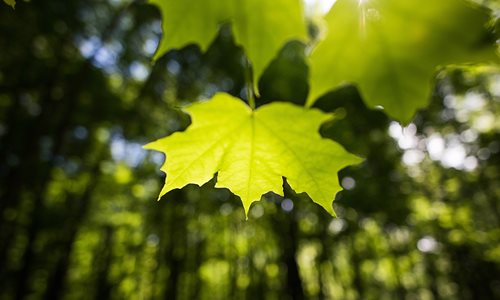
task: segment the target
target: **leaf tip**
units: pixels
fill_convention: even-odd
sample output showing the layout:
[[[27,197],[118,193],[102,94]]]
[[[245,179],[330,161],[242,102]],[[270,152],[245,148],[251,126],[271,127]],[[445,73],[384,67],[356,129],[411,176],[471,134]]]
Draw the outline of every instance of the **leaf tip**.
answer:
[[[240,200],[241,200],[243,205],[245,216],[245,221],[248,221],[249,213],[251,207],[253,203],[261,199],[254,200],[250,200],[246,198],[242,198],[240,195]]]
[[[158,47],[153,55],[151,59],[153,65],[155,63],[165,54],[164,51],[162,51],[160,47],[161,47],[161,44],[159,44]]]
[[[243,204],[243,205],[245,217],[245,221],[248,221],[250,207],[251,205],[251,203],[247,205],[247,203],[246,205],[244,201]]]
[[[328,211],[330,215],[334,218],[337,218],[337,215],[334,209],[333,210],[333,206],[332,209],[329,211]]]
[[[337,216],[334,209],[333,208],[333,203],[331,203],[328,205],[322,204],[324,203],[319,203],[317,202],[318,206],[319,205],[334,218],[338,217]]]
[[[158,145],[157,145],[159,141],[160,140],[155,140],[157,141],[150,142],[142,146],[143,149],[148,150],[159,151],[158,149]]]

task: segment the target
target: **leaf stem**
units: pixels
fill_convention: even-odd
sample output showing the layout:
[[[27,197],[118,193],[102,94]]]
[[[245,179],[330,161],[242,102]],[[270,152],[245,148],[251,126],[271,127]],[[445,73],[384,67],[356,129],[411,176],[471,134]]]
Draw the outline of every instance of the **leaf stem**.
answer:
[[[246,95],[247,100],[252,110],[255,110],[256,107],[253,86],[252,72],[251,68],[251,64],[248,58],[245,58],[244,67],[245,69]]]

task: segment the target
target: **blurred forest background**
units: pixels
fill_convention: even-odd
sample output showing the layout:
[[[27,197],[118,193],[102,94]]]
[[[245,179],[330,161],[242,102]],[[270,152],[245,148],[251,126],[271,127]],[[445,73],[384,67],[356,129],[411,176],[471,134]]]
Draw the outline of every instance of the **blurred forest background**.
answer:
[[[245,98],[242,50],[234,44],[229,27],[224,27],[205,55],[194,46],[170,52],[153,65],[151,59],[161,34],[159,11],[143,1],[109,0],[19,1],[15,11],[2,3],[0,10],[0,299],[500,299],[500,71],[492,67],[446,68],[437,73],[434,96],[429,107],[419,113],[406,128],[388,118],[381,110],[367,109],[354,86],[348,86],[324,96],[315,106],[327,111],[335,111],[341,118],[322,127],[321,135],[336,140],[352,152],[367,158],[363,164],[344,169],[339,175],[343,188],[334,205],[339,218],[333,218],[304,195],[296,195],[288,187],[284,198],[270,194],[252,206],[246,222],[240,200],[226,190],[213,189],[214,182],[170,192],[162,201],[155,201],[165,176],[158,170],[164,156],[141,149],[143,144],[189,126],[189,117],[180,112],[179,106],[223,91]],[[261,77],[259,104],[279,99],[303,104],[307,94],[307,68],[303,57],[304,45],[290,41]]]

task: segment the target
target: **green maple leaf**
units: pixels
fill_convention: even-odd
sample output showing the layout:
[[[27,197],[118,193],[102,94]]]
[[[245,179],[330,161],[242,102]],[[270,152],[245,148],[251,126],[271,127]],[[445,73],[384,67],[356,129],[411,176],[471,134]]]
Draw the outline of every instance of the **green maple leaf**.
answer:
[[[14,0],[3,0],[5,3],[13,8],[15,8],[16,1]]]
[[[427,105],[432,91],[432,79],[438,65],[474,62],[493,62],[498,61],[493,44],[484,40],[488,33],[485,26],[489,18],[488,11],[478,9],[471,4],[461,0],[372,0],[366,1],[338,0],[326,17],[327,29],[326,37],[313,52],[310,58],[311,76],[310,81],[311,89],[308,101],[309,105],[319,96],[344,83],[356,83],[366,103],[372,106],[382,105],[388,114],[405,122],[409,121],[417,109]]]
[[[305,192],[316,202],[334,215],[331,203],[335,195],[341,188],[338,182],[337,172],[345,166],[361,162],[359,158],[347,152],[337,143],[321,137],[318,132],[320,125],[333,116],[314,109],[309,109],[288,103],[276,102],[261,107],[254,111],[240,100],[224,93],[218,93],[209,101],[193,104],[184,110],[192,117],[192,123],[186,131],[176,133],[146,145],[145,148],[166,153],[166,162],[161,168],[167,175],[160,197],[171,190],[181,188],[191,183],[201,185],[213,178],[214,174],[218,172],[216,187],[227,188],[240,197],[247,214],[252,202],[260,200],[261,196],[270,191],[283,195],[283,176],[297,192]]]
[[[163,37],[155,55],[155,59],[172,49],[177,49],[192,43],[198,44],[202,50],[206,50],[216,35],[221,24],[225,22],[231,22],[236,43],[242,46],[252,65],[253,69],[255,88],[257,87],[257,80],[271,61],[286,42],[292,39],[303,39],[307,37],[304,17],[300,0],[192,0],[188,1],[174,0],[152,0],[151,2],[158,6],[163,16]]]

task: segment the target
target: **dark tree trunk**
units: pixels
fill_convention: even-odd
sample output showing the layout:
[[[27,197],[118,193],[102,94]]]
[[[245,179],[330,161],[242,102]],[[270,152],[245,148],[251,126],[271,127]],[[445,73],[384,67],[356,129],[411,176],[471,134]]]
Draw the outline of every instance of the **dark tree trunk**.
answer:
[[[166,290],[165,288],[163,299],[170,300],[179,299],[178,291],[179,279],[181,274],[186,248],[186,221],[183,209],[179,207],[179,203],[186,202],[184,192],[183,190],[175,190],[168,195],[168,201],[174,202],[170,208],[170,223],[168,228],[170,229],[169,234],[170,239],[165,254],[165,260],[170,272],[166,284]],[[182,204],[187,206],[187,203]]]
[[[361,269],[360,267],[361,263],[353,238],[350,238],[351,246],[351,252],[352,250],[351,257],[352,266],[354,273],[354,275],[353,284],[358,294],[358,298],[360,299],[364,299],[364,288],[363,281],[361,275]]]
[[[64,235],[65,239],[63,243],[62,252],[56,264],[56,266],[49,280],[47,289],[45,295],[45,299],[50,300],[55,300],[60,299],[63,291],[67,272],[69,268],[71,255],[74,243],[80,227],[86,216],[91,204],[92,196],[100,178],[100,165],[101,159],[108,151],[101,150],[102,154],[98,156],[98,160],[94,163],[94,167],[90,170],[91,176],[86,188],[79,200],[74,199],[70,196],[69,203],[76,203],[73,209],[72,216],[67,218],[68,224],[65,225],[66,230]]]
[[[282,227],[286,230],[280,235],[281,239],[281,243],[283,246],[283,250],[282,259],[287,268],[286,279],[286,292],[291,299],[298,300],[305,299],[305,296],[300,275],[299,268],[296,258],[298,247],[298,243],[299,239],[298,234],[298,230],[297,217],[294,209],[288,214],[281,212],[280,213],[285,214],[283,220],[283,224],[276,227]],[[295,203],[299,202],[299,197],[293,192],[287,184],[285,184],[284,193],[285,198],[296,199]]]
[[[112,260],[113,248],[113,238],[114,232],[112,226],[106,226],[104,229],[104,233],[103,240],[102,244],[96,255],[98,260],[95,264],[98,268],[96,274],[96,280],[94,286],[96,287],[94,299],[110,299],[111,294],[112,290],[112,285],[109,280],[108,275]]]
[[[31,218],[32,222],[29,226],[27,235],[28,239],[26,249],[22,259],[23,263],[22,267],[18,274],[18,280],[16,292],[16,299],[23,299],[29,292],[28,284],[30,271],[35,261],[34,252],[34,244],[41,227],[45,199],[46,189],[51,178],[52,164],[54,158],[61,154],[66,140],[66,134],[77,107],[77,101],[73,100],[73,97],[79,89],[81,83],[86,73],[87,74],[90,67],[90,62],[85,62],[77,76],[73,93],[66,98],[65,104],[62,108],[59,115],[60,119],[54,133],[54,144],[51,151],[50,157],[51,161],[40,165],[43,171],[40,181],[34,191],[34,207],[31,213]],[[39,156],[39,149],[36,154]]]

